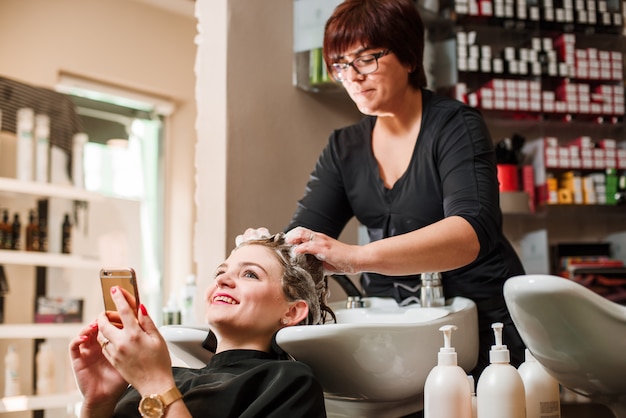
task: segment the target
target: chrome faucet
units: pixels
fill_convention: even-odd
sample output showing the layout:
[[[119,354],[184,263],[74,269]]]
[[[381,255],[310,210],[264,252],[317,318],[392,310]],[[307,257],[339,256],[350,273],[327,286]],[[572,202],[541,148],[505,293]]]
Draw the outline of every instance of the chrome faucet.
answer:
[[[420,303],[422,307],[437,307],[445,305],[445,298],[443,292],[441,277],[441,273],[435,272],[430,273],[421,273]]]
[[[348,297],[346,307],[347,309],[360,308],[365,306],[363,299],[363,295],[360,291],[348,276],[335,274],[331,276],[341,287],[346,293]]]

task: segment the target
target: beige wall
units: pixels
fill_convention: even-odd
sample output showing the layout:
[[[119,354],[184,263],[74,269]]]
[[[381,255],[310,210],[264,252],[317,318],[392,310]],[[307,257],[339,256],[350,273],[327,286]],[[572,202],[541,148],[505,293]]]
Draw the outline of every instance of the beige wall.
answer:
[[[198,149],[207,155],[197,155],[199,175],[198,198],[199,202],[196,247],[199,273],[203,286],[210,280],[213,269],[234,246],[235,237],[249,227],[267,226],[271,231],[280,231],[287,225],[319,153],[325,145],[332,129],[354,122],[361,116],[344,92],[330,95],[307,93],[292,86],[293,42],[293,0],[265,0],[261,2],[242,0],[197,0],[207,21],[199,21],[213,61],[212,67],[207,62],[198,76],[203,92],[209,90],[212,98],[198,97],[199,101],[210,101],[206,107],[214,106],[213,112],[200,110],[199,119],[211,118],[214,125],[199,137]],[[215,157],[208,150],[226,154],[225,166],[213,161]],[[228,15],[227,24],[222,27],[216,16]],[[357,240],[353,226],[344,238]],[[223,79],[226,83],[225,98],[221,96]],[[226,108],[226,114],[221,116],[220,102]],[[225,52],[221,48],[225,38],[227,44]],[[211,237],[223,240],[216,243]],[[212,161],[215,167],[206,167]],[[203,87],[212,84],[210,89]]]
[[[67,72],[125,88],[134,89],[175,101],[176,110],[167,122],[166,145],[166,202],[165,247],[166,258],[164,276],[166,293],[172,280],[182,280],[192,269],[192,223],[184,221],[194,218],[193,194],[194,186],[193,156],[195,141],[195,102],[194,93],[195,79],[194,70],[196,23],[192,14],[186,17],[154,7],[146,3],[124,0],[1,0],[0,5],[0,75],[44,87],[55,88],[60,72]]]
[[[233,0],[229,3],[230,23],[228,31],[228,169],[227,173],[228,207],[237,209],[227,214],[227,238],[230,245],[235,236],[248,226],[267,226],[273,231],[283,230],[289,220],[304,189],[309,174],[332,129],[354,122],[361,116],[344,92],[327,95],[308,93],[292,86],[293,40],[293,0],[266,0],[262,2],[252,2],[245,0]]]

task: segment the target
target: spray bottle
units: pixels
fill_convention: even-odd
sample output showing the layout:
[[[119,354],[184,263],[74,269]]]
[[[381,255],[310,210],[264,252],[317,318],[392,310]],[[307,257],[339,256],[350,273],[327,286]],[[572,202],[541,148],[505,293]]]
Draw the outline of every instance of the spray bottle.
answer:
[[[424,418],[471,418],[471,393],[465,371],[457,363],[457,354],[451,344],[451,333],[458,328],[453,325],[445,325],[438,329],[444,333],[444,345],[438,353],[438,365],[431,370],[426,380],[424,388]]]
[[[495,345],[492,345],[490,352],[490,365],[482,373],[479,379],[477,389],[477,412],[478,418],[525,418],[525,393],[524,384],[518,370],[510,364],[510,352],[502,342],[503,323],[493,323],[492,327],[495,335]]]
[[[551,376],[535,358],[527,348],[525,351],[525,361],[519,366],[518,371],[524,383],[526,403],[526,414],[527,418],[560,418],[560,399],[559,384],[557,380]]]

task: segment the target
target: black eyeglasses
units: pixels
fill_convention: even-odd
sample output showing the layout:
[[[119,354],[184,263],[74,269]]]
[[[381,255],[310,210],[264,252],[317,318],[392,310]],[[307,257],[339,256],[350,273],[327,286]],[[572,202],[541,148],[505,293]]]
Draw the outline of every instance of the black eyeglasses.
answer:
[[[334,63],[330,66],[331,74],[336,81],[341,82],[345,81],[348,68],[351,67],[360,75],[365,75],[370,74],[378,70],[378,60],[392,51],[388,49],[377,53],[362,55],[347,63],[343,62]]]

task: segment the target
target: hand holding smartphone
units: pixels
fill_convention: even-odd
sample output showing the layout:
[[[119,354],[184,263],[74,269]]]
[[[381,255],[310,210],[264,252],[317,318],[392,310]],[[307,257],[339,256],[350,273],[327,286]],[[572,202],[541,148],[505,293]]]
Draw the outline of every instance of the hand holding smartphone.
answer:
[[[136,274],[132,268],[124,268],[112,269],[104,268],[100,270],[100,277],[105,309],[110,321],[120,328],[122,327],[121,321],[114,302],[111,296],[111,287],[118,286],[122,289],[125,296],[134,312],[137,317],[138,307],[140,302],[139,297]]]

